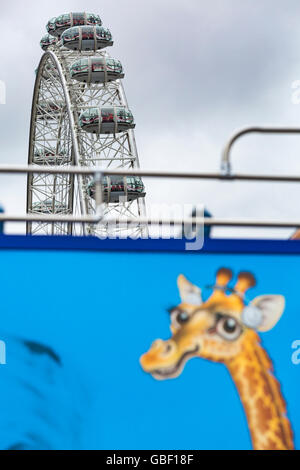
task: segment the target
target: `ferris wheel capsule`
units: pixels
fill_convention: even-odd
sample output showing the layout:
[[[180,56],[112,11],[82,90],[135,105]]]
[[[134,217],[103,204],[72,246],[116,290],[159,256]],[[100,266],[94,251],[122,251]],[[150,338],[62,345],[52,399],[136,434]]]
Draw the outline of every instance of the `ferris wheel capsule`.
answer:
[[[71,159],[71,156],[67,155],[64,151],[55,152],[57,151],[54,149],[39,149],[34,152],[33,162],[37,164],[59,165],[63,164],[64,163],[70,163]]]
[[[142,197],[145,197],[145,188],[143,183],[140,177],[132,176],[128,177],[124,177],[116,175],[102,177],[101,183],[102,187],[103,201],[106,203],[119,203],[121,197],[126,198],[127,201],[130,202]],[[93,180],[87,185],[87,192],[89,196],[93,199],[95,199],[95,181]]]
[[[102,22],[99,16],[91,13],[79,12],[75,13],[68,13],[60,15],[49,20],[46,26],[46,28],[49,34],[59,37],[65,30],[70,28],[74,26],[95,25],[102,26]]]
[[[96,83],[105,83],[113,81],[119,79],[124,78],[123,68],[120,61],[116,60],[112,58],[102,57],[85,57],[80,59],[73,63],[70,67],[70,74],[71,78],[81,82],[98,84]]]
[[[62,112],[64,107],[64,103],[55,102],[49,101],[43,101],[38,104],[37,109],[37,116],[41,119],[51,120],[52,119],[56,119],[58,115]]]
[[[40,45],[43,50],[46,51],[48,48],[50,46],[57,43],[57,38],[54,38],[56,37],[49,35],[51,34],[47,34],[43,36],[40,42]]]
[[[67,48],[72,50],[79,51],[95,51],[113,45],[112,36],[109,30],[101,26],[95,25],[97,26],[78,26],[72,27],[63,32],[61,37],[62,45]]]
[[[48,199],[49,200],[41,201],[37,202],[33,204],[32,208],[32,212],[35,213],[51,214],[56,213],[64,213],[68,212],[68,208],[66,205],[59,202]]]
[[[53,35],[55,30],[55,25],[56,17],[52,17],[54,18],[51,18],[48,22],[46,26],[46,28],[49,34]]]
[[[135,128],[134,118],[131,112],[128,108],[121,106],[116,106],[114,107],[90,108],[83,111],[79,117],[79,126],[87,132],[98,134],[114,134],[126,131]]]

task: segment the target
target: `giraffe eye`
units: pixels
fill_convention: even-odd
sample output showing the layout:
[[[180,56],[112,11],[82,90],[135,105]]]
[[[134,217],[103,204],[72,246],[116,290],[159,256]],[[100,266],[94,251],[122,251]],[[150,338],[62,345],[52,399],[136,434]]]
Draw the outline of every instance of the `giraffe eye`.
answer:
[[[232,317],[224,316],[222,316],[218,321],[216,326],[216,330],[219,335],[223,338],[230,341],[236,340],[240,335],[242,331],[242,329],[240,325],[237,321],[237,320]]]
[[[177,327],[179,327],[189,321],[189,317],[188,312],[175,310],[175,311],[172,312],[172,317],[173,321]]]
[[[178,313],[176,317],[176,321],[180,324],[186,323],[189,319],[189,315],[185,312],[181,312],[179,313]]]

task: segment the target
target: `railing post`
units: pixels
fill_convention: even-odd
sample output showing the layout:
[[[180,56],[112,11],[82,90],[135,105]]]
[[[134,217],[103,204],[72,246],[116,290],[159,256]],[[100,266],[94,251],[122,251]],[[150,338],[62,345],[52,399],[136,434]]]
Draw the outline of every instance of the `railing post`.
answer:
[[[94,174],[95,192],[96,216],[97,215],[100,219],[101,220],[103,216],[103,203],[102,184],[103,174],[101,170],[97,170]]]

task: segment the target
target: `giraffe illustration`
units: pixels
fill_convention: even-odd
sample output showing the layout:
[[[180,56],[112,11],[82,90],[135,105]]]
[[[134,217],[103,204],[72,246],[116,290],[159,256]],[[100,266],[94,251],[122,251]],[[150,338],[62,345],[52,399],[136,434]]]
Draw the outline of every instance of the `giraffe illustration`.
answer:
[[[235,285],[232,289],[228,285],[232,278],[232,270],[222,267],[217,273],[215,285],[210,287],[214,290],[208,300],[202,302],[201,289],[189,282],[182,274],[178,278],[178,287],[182,303],[170,310],[172,336],[168,341],[156,340],[148,352],[143,355],[140,360],[143,369],[159,380],[176,377],[180,375],[188,358],[199,357],[223,364],[227,367],[236,386],[246,414],[253,447],[257,450],[290,450],[294,449],[292,428],[286,414],[286,406],[279,383],[273,374],[273,365],[267,353],[263,348],[257,331],[264,332],[272,329],[279,320],[284,310],[286,300],[280,295],[261,295],[248,303],[244,293],[256,283],[253,275],[247,271],[239,274]]]

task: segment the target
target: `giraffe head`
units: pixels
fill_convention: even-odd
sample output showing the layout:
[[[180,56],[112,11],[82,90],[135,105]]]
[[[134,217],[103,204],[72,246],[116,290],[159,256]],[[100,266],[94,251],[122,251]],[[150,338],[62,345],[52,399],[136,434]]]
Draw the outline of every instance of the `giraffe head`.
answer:
[[[235,286],[231,289],[228,285],[232,278],[232,271],[223,267],[217,272],[216,281],[211,295],[206,301],[202,301],[201,290],[190,282],[181,274],[178,278],[178,286],[181,299],[181,303],[170,310],[172,337],[168,340],[156,340],[148,352],[143,355],[140,360],[143,369],[157,379],[173,378],[179,376],[182,371],[186,362],[193,357],[201,357],[216,362],[227,364],[238,357],[250,342],[254,344],[258,339],[256,331],[268,331],[277,323],[283,313],[285,302],[284,297],[280,295],[265,295],[257,297],[248,303],[245,296],[246,291],[255,285],[255,280],[252,274],[248,272],[241,272],[238,276]]]

